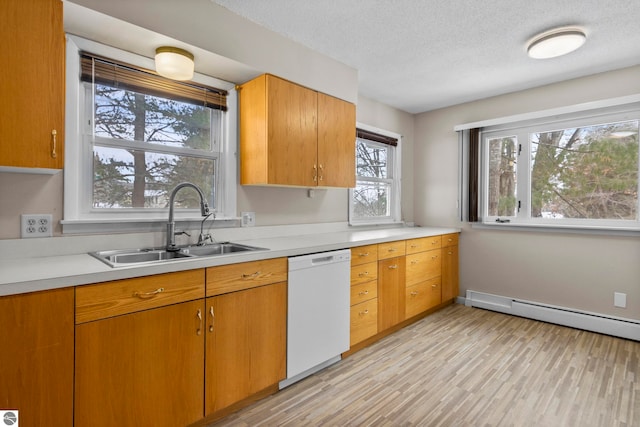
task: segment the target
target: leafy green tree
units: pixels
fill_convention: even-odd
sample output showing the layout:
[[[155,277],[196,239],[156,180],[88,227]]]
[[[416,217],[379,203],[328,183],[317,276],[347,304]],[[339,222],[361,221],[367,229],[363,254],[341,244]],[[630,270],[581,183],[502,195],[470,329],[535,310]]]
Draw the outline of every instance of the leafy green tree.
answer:
[[[551,212],[566,218],[603,219],[636,219],[638,199],[638,134],[632,132],[623,137],[615,136],[620,127],[629,126],[628,123],[595,126],[536,134],[534,142],[537,146],[533,154],[532,181],[532,217],[541,217],[543,212]],[[636,121],[635,129],[639,128]]]

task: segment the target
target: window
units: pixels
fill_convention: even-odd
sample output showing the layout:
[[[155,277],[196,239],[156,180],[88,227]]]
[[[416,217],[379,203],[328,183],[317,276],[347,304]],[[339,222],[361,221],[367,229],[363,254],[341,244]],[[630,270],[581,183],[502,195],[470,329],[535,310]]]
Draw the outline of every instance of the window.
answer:
[[[368,224],[400,222],[400,156],[399,135],[362,125],[358,125],[356,145],[356,187],[350,190],[350,210],[349,215],[351,224]]]
[[[574,114],[550,120],[536,120],[517,126],[487,128],[482,131],[483,166],[483,222],[487,223],[607,228],[640,229],[639,179],[640,161],[638,142],[640,126],[640,109],[634,105],[590,113]]]
[[[175,185],[185,181],[195,183],[207,197],[209,205],[218,217],[235,216],[235,158],[232,152],[226,90],[214,88],[211,84],[221,83],[228,88],[229,84],[201,76],[202,83],[172,81],[145,71],[150,65],[142,58],[80,39],[81,47],[68,55],[68,63],[74,64],[80,78],[72,84],[76,87],[78,135],[70,134],[65,172],[65,223],[89,219],[98,221],[150,219],[157,218],[166,220],[169,196]],[[175,200],[176,218],[199,217],[199,199],[195,190],[186,187]],[[68,194],[77,196],[77,202],[66,200]]]

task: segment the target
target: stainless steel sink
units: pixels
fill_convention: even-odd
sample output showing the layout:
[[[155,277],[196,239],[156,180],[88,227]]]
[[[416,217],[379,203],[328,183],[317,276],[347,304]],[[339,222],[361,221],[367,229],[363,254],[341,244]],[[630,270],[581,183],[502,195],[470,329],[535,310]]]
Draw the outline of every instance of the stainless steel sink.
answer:
[[[236,243],[226,242],[221,243],[217,243],[201,246],[192,246],[181,249],[181,252],[187,255],[201,257],[213,256],[241,252],[261,250],[265,250],[266,249]]]
[[[163,248],[149,248],[122,250],[114,250],[91,252],[89,254],[112,267],[119,267],[129,265],[154,264],[191,258],[198,258],[228,255],[241,252],[263,250],[268,249],[228,242],[224,242],[200,246],[189,246],[181,247],[176,251],[169,251]]]

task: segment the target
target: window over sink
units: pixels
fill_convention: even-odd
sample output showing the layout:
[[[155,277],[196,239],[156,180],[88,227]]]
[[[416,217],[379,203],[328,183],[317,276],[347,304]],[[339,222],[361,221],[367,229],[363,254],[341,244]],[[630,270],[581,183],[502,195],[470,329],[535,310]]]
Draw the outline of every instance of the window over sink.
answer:
[[[62,227],[74,230],[86,223],[96,224],[122,221],[130,223],[166,220],[170,191],[181,182],[192,182],[201,189],[218,218],[235,218],[236,165],[235,156],[235,91],[232,84],[198,74],[189,82],[178,82],[161,77],[153,72],[153,60],[83,39],[71,35],[67,48],[67,128],[78,132],[68,132],[67,157],[65,172],[65,217]],[[199,218],[199,199],[196,192],[184,191],[176,202],[176,219]]]

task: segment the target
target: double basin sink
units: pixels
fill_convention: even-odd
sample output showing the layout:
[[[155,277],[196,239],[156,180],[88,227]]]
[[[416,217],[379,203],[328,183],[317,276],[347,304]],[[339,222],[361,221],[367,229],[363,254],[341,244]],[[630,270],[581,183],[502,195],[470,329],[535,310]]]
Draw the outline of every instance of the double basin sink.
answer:
[[[114,250],[91,252],[89,254],[112,267],[118,267],[130,265],[153,264],[182,259],[195,258],[212,257],[250,251],[268,250],[266,248],[262,248],[230,242],[223,242],[198,246],[187,246],[178,248],[174,251],[170,251],[164,248],[149,248],[122,250]]]

